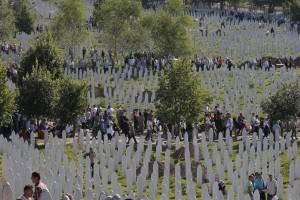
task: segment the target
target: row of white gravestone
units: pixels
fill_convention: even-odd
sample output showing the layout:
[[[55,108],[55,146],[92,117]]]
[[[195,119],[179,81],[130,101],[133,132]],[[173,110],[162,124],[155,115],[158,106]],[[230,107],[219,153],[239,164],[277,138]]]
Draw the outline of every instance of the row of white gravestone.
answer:
[[[249,113],[248,119],[252,110],[256,113],[260,113],[261,110],[259,106],[262,99],[276,92],[278,87],[284,82],[288,81],[292,81],[296,79],[295,73],[291,71],[280,70],[280,77],[273,76],[275,72],[274,69],[270,72],[266,72],[251,70],[234,70],[230,72],[223,70],[204,71],[199,73],[201,86],[208,89],[211,92],[219,96],[222,89],[224,88],[223,98],[227,111],[234,113],[238,113],[241,109],[245,113]],[[142,84],[138,85],[131,81],[127,89],[122,86],[104,87],[105,101],[105,105],[114,105],[115,103],[122,104],[130,110],[137,109],[154,109],[154,104],[156,97],[155,91],[153,87],[151,94],[144,90],[146,87]],[[241,97],[243,100],[243,109],[239,107]],[[270,84],[266,85],[265,79],[268,78]],[[155,84],[148,84],[153,86],[157,85],[157,77],[154,79],[156,80]],[[261,87],[261,93],[259,93],[257,89]],[[112,85],[124,85],[116,83]],[[197,73],[195,70],[195,74],[197,77]],[[153,79],[149,79],[150,83]],[[91,93],[95,93],[93,89]]]
[[[30,175],[32,171],[40,171],[44,181],[48,186],[52,196],[56,200],[64,192],[73,193],[76,200],[84,196],[89,199],[98,198],[103,190],[106,193],[121,193],[121,186],[118,180],[118,166],[121,165],[122,176],[126,178],[127,186],[127,193],[122,195],[143,197],[147,186],[147,179],[149,175],[149,165],[152,153],[152,144],[149,140],[146,150],[144,152],[144,142],[140,141],[136,151],[133,151],[133,143],[126,149],[123,138],[114,138],[110,145],[105,137],[105,143],[98,143],[94,140],[90,143],[88,136],[84,144],[82,135],[78,146],[74,145],[74,151],[78,153],[78,169],[76,174],[74,161],[69,161],[64,153],[65,135],[62,140],[50,136],[47,142],[44,155],[14,135],[11,143],[6,141],[1,137],[1,152],[5,153],[4,158],[4,177],[9,181],[14,197],[21,194],[23,185],[30,182]],[[265,179],[269,173],[278,179],[278,195],[283,196],[283,188],[279,157],[274,155],[280,155],[287,152],[290,164],[289,171],[289,183],[295,197],[298,186],[296,181],[299,177],[300,165],[297,143],[291,143],[290,134],[285,138],[281,138],[274,143],[272,138],[261,140],[262,131],[258,136],[248,137],[244,136],[239,146],[239,150],[234,163],[229,158],[232,152],[232,138],[227,134],[225,139],[220,135],[217,143],[212,143],[213,147],[212,158],[208,149],[209,144],[205,139],[201,139],[201,155],[198,151],[200,145],[194,140],[194,161],[200,160],[199,156],[202,155],[204,162],[204,166],[198,165],[196,174],[191,172],[191,159],[187,134],[185,134],[185,141],[183,145],[185,149],[185,174],[187,182],[187,194],[189,199],[195,199],[196,195],[192,177],[196,175],[196,181],[202,189],[202,197],[223,198],[221,193],[216,190],[216,184],[218,180],[224,179],[226,171],[228,176],[228,181],[231,185],[231,189],[228,195],[237,193],[239,199],[243,197],[246,190],[248,174],[258,171],[263,173]],[[158,163],[161,163],[162,140],[159,136],[155,153],[156,157],[149,184],[149,199],[155,199],[158,194],[157,186],[159,179]],[[165,150],[164,170],[161,199],[167,199],[170,191],[170,161],[171,149]],[[84,157],[79,149],[80,146],[88,151],[91,146],[96,153],[96,162],[94,168],[94,176],[92,179],[90,167],[84,167],[83,162]],[[182,195],[180,180],[181,176],[178,162],[175,171],[175,187],[177,199]],[[132,193],[133,184],[137,184],[137,194]],[[87,156],[85,165],[89,166],[90,161]],[[108,183],[112,184],[112,192],[108,188]],[[204,182],[204,178],[208,180],[208,186]],[[196,139],[197,132],[195,130],[194,139]],[[177,142],[177,150],[181,144]],[[141,169],[138,175],[137,168]],[[212,170],[215,165],[217,170]]]
[[[294,72],[290,71],[286,72],[284,69],[280,70],[280,77],[274,76],[276,70],[271,68],[271,72],[267,72],[251,70],[247,69],[245,70],[234,70],[230,72],[227,70],[216,70],[200,72],[198,73],[195,70],[195,76],[200,75],[200,85],[218,96],[220,96],[222,90],[224,89],[223,95],[224,105],[229,112],[238,113],[240,110],[250,114],[252,110],[259,114],[261,110],[259,106],[263,98],[275,93],[281,84],[287,81],[295,80],[297,76]],[[93,73],[90,69],[89,74],[89,78],[91,86],[91,90],[88,96],[91,104],[96,103],[98,98],[95,97],[96,89],[99,83],[103,84],[105,100],[105,105],[115,105],[115,103],[122,105],[130,110],[137,109],[154,109],[154,103],[156,99],[155,89],[158,84],[158,73],[154,74],[152,70],[142,69],[138,72],[132,68],[128,67],[122,70],[109,70],[109,73],[104,74],[103,72],[97,73]],[[140,75],[142,82],[133,81],[132,71]],[[242,110],[239,106],[241,98],[243,99],[243,107]],[[129,80],[129,84],[124,84],[124,76]],[[270,80],[268,86],[265,81],[265,80],[266,78]],[[261,88],[261,93],[257,91],[260,86]],[[111,75],[115,78],[110,79]]]
[[[275,55],[275,57],[290,56],[297,56],[300,51],[300,47],[295,44],[299,40],[299,36],[296,31],[290,32],[289,27],[285,26],[278,28],[276,24],[263,23],[264,28],[260,29],[261,23],[255,22],[244,21],[237,25],[232,26],[228,21],[224,29],[224,26],[221,32],[226,32],[220,38],[215,32],[220,26],[221,22],[225,20],[218,17],[209,17],[205,18],[203,28],[200,28],[201,31],[208,29],[208,35],[204,38],[200,30],[196,34],[194,34],[199,42],[199,46],[202,46],[201,50],[204,55],[210,57],[218,52],[220,56],[230,57],[234,60],[242,60],[242,62],[246,60],[253,60],[251,59],[267,55]],[[276,37],[272,37],[271,34],[265,34],[274,26],[276,33]]]
[[[263,99],[271,94],[274,94],[283,82],[287,82],[294,81],[296,78],[295,73],[291,71],[285,71],[286,70],[282,69],[279,74],[281,75],[279,77],[273,76],[274,72],[266,72],[251,70],[236,70],[229,72],[226,70],[216,70],[201,72],[199,74],[201,87],[208,89],[210,92],[220,96],[220,91],[224,90],[223,95],[224,102],[225,112],[235,113],[237,114],[241,111],[246,115],[246,119],[250,120],[251,114],[252,112],[256,113],[260,113],[261,109],[259,105],[262,100]],[[240,109],[240,101],[242,97],[244,103]],[[267,86],[265,79],[269,79],[268,84]],[[257,91],[261,87],[261,93]],[[215,102],[212,104],[216,104],[216,100]]]

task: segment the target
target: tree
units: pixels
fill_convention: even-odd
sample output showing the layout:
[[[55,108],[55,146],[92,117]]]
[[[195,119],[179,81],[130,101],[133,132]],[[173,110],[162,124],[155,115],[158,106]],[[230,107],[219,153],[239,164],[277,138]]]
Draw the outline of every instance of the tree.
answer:
[[[200,89],[199,81],[197,79],[194,75],[192,71],[191,65],[185,61],[179,61],[172,63],[172,65],[159,80],[159,88],[157,92],[158,99],[157,108],[158,115],[161,119],[163,123],[171,124],[173,125],[180,122],[181,119],[185,120],[189,124],[196,122],[200,119],[200,115],[204,111],[202,110],[211,100],[210,94],[205,91]]]
[[[0,126],[6,125],[10,123],[12,114],[15,108],[15,94],[11,91],[9,89],[7,85],[7,82],[6,69],[2,63],[0,61]]]
[[[139,20],[135,20],[135,21],[131,23],[127,30],[123,32],[120,38],[120,44],[119,42],[120,50],[122,53],[135,52],[140,52],[147,51],[145,50],[151,51],[152,45],[152,39],[149,37],[151,36],[148,31],[146,27],[142,26],[141,21]]]
[[[28,0],[17,0],[19,1],[14,1],[14,9],[16,18],[15,25],[19,32],[24,32],[28,34],[32,34],[30,33],[34,31],[34,25],[36,17]]]
[[[174,16],[183,14],[184,8],[184,4],[182,0],[168,0],[166,3],[165,9],[169,14],[174,15]]]
[[[64,125],[69,124],[74,124],[79,115],[83,115],[81,114],[86,110],[88,106],[87,93],[88,90],[87,83],[83,81],[75,80],[67,78],[60,81],[58,85],[58,93],[57,98],[54,109],[54,115],[55,119],[59,120],[59,123]]]
[[[279,120],[284,121],[288,121],[296,116],[300,116],[300,85],[299,81],[293,83],[285,84],[273,95],[263,101],[261,105],[263,110],[273,122]]]
[[[15,20],[15,18],[12,10],[9,6],[7,2],[3,0],[0,0],[0,11],[1,9],[0,16],[0,41],[4,41],[10,38],[14,32],[15,30],[14,24]]]
[[[296,22],[299,21],[300,21],[300,0],[292,0],[290,7],[291,20]]]
[[[82,0],[62,0],[58,6],[58,15],[55,17],[51,27],[52,27],[53,34],[55,39],[61,46],[69,48],[73,48],[74,56],[76,53],[76,49],[78,46],[84,39],[87,34],[86,27],[86,20],[84,14],[84,6]]]
[[[39,119],[42,117],[51,117],[52,113],[53,103],[54,105],[55,87],[54,83],[52,80],[50,71],[34,68],[30,76],[27,76],[19,87],[19,95],[17,98],[17,102],[19,110],[28,117]]]
[[[192,37],[190,32],[194,25],[194,23],[191,17],[182,15],[174,16],[174,12],[168,13],[163,10],[159,10],[156,14],[151,15],[149,14],[144,17],[143,21],[144,25],[150,29],[151,35],[154,42],[154,50],[157,55],[164,56],[169,56],[182,57],[191,56],[193,53]]]
[[[57,47],[56,46],[50,33],[46,33],[46,34],[41,37],[41,38],[37,40],[33,46],[29,48],[23,57],[20,66],[21,66],[19,72],[18,70],[19,82],[22,82],[22,80],[26,75],[27,74],[31,74],[33,67],[35,66],[38,68],[46,68],[44,69],[50,71],[53,76],[53,77],[57,78],[61,77],[61,71],[63,64],[63,54],[62,50]]]
[[[94,11],[94,17],[98,27],[102,32],[103,40],[109,49],[113,49],[116,58],[119,51],[126,50],[127,38],[126,36],[130,35],[130,41],[132,41],[136,38],[135,46],[141,46],[136,42],[142,42],[144,41],[138,38],[141,38],[141,32],[134,32],[137,31],[141,31],[141,27],[136,24],[136,20],[138,20],[141,15],[142,11],[142,7],[140,2],[135,0],[103,0],[99,7]]]

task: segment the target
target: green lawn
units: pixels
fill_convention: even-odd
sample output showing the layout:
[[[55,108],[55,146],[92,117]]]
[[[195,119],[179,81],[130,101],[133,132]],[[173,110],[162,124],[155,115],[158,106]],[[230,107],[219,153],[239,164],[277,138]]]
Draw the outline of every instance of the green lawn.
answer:
[[[171,160],[170,165],[170,180],[169,199],[175,199],[175,177],[174,172],[175,164],[180,163],[181,167],[182,180],[181,183],[183,199],[187,199],[186,194],[186,180],[184,176],[184,149],[183,147],[179,150],[175,152],[175,146],[172,146]],[[288,181],[289,171],[288,173],[289,168],[289,164],[287,160],[287,153],[283,153],[285,154],[280,155],[281,163],[281,173],[283,177],[284,189],[284,197],[286,192]],[[158,194],[157,199],[160,199],[162,188],[163,177],[164,161],[165,151],[163,150],[161,158],[162,161],[159,164],[159,174],[160,174],[158,186]],[[76,164],[77,169],[78,159],[74,152],[71,144],[68,144],[65,149],[65,154],[68,156],[69,160],[74,160]],[[196,182],[196,173],[195,175],[197,163],[196,164],[192,158],[192,169],[194,176],[194,186],[197,198],[201,200],[201,189],[197,186]],[[118,171],[119,177],[118,181],[121,186],[123,194],[127,194],[127,187],[126,178],[121,175],[121,168],[120,166]],[[234,154],[230,158],[234,161],[236,156],[238,153],[238,142],[234,142],[233,150],[234,148]],[[155,160],[155,155],[152,155],[151,161],[149,167],[149,174],[151,175],[153,161]],[[149,191],[149,181],[150,177],[148,177],[147,186],[145,193],[147,195]],[[201,153],[201,146],[199,146],[200,150],[200,161],[203,165],[203,161]],[[136,193],[137,189],[135,183],[132,188],[133,192]],[[212,158],[212,151],[213,147],[209,145],[209,151]],[[229,183],[226,183],[227,189],[229,189],[230,185]],[[225,172],[225,183],[227,180],[227,175]],[[193,149],[190,153],[193,159]],[[153,146],[153,151],[155,151],[155,146]],[[84,170],[85,168],[85,160],[84,162]],[[109,189],[111,189],[111,185],[109,185]],[[85,154],[84,150],[82,153]],[[213,168],[215,171],[215,166]]]
[[[175,199],[175,177],[174,172],[175,164],[180,163],[181,167],[181,171],[182,179],[181,183],[183,199],[187,199],[186,194],[186,180],[184,174],[184,148],[182,147],[176,152],[174,144],[171,148],[170,175],[170,180],[169,199]],[[281,162],[281,173],[283,177],[284,191],[284,198],[285,200],[287,186],[289,177],[289,164],[287,160],[287,154],[286,152],[280,156]],[[164,146],[161,158],[161,162],[159,162],[159,173],[158,194],[157,199],[160,199],[162,189],[163,175],[164,164],[165,150]],[[65,153],[68,157],[69,161],[74,160],[76,165],[76,169],[77,171],[78,159],[77,154],[73,149],[72,144],[68,144],[65,148]],[[194,162],[193,157],[193,152],[192,147],[190,151],[192,162],[192,169],[194,177],[194,186],[197,198],[197,199],[201,199],[201,189],[197,186],[196,182],[195,168],[196,170],[197,163]],[[118,172],[119,177],[118,180],[121,186],[123,194],[127,194],[127,187],[126,178],[121,175],[121,167],[120,165]],[[234,149],[234,154],[230,158],[233,162],[238,152],[238,148],[239,143],[234,141],[233,151]],[[3,180],[2,167],[2,156],[0,153],[0,180],[4,181]],[[151,174],[152,169],[152,165],[155,159],[155,155],[152,155],[149,167],[149,174]],[[150,177],[148,177],[147,186],[145,193],[147,195],[149,191],[148,184],[149,186],[149,181]],[[200,152],[200,164],[204,162],[202,158],[201,151],[201,145],[199,146]],[[211,144],[208,148],[212,158],[213,147]],[[133,192],[136,193],[137,189],[135,183],[132,188]],[[40,151],[44,152],[43,146],[39,146]],[[231,184],[227,183],[225,184],[228,190]],[[225,172],[225,182],[227,181],[227,175]],[[85,159],[83,165],[85,172]],[[155,151],[155,146],[153,146],[153,151]],[[82,151],[83,155],[86,151]],[[109,189],[111,189],[111,185],[109,185]],[[216,166],[213,166],[214,171]],[[300,155],[300,148],[298,153]],[[84,181],[85,183],[85,176]]]

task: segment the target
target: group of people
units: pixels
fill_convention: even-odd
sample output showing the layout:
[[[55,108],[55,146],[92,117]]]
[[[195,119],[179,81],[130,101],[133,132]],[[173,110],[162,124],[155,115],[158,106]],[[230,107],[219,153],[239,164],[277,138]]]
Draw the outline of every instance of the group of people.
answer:
[[[6,54],[8,55],[12,53],[13,54],[20,54],[22,50],[22,45],[20,44],[18,45],[15,43],[12,44],[7,42],[5,42],[1,44],[0,47],[1,47],[0,50],[1,48],[0,54],[1,56],[1,53]]]
[[[245,69],[247,68],[257,70],[261,70],[268,71],[276,65],[276,63],[281,64],[287,68],[285,69],[291,69],[295,66],[295,62],[293,58],[291,57],[287,58],[285,57],[283,58],[277,59],[271,58],[267,58],[253,59],[252,61],[248,61],[237,66],[240,69]],[[234,66],[235,68],[235,66],[231,59],[227,57],[228,58],[224,58],[220,56],[210,58],[204,57],[200,57],[196,55],[195,54],[195,58],[192,62],[193,66],[195,66],[197,71],[201,71],[208,70],[206,71],[217,69],[221,69],[219,68],[226,67],[230,72]]]
[[[256,190],[258,191],[260,196],[260,200],[274,200],[278,199],[276,195],[277,193],[277,182],[270,173],[267,181],[264,180],[261,173],[255,172],[257,173],[249,175],[248,186],[248,193],[251,199],[252,200],[253,200],[254,194],[254,193]]]
[[[198,57],[196,54],[194,61],[192,61],[192,64],[195,65],[197,71],[204,71],[205,69],[209,71],[210,70],[219,69],[223,67],[224,65],[230,72],[234,66],[234,65],[231,59],[229,58],[224,58],[220,56],[211,58],[203,57]]]
[[[82,57],[77,61],[74,59],[73,50],[71,47],[69,50],[69,58],[65,58],[63,66],[65,71],[67,70],[70,73],[75,73],[77,69],[81,71],[87,71],[87,69],[91,69],[95,72],[99,72],[101,68],[105,72],[107,72],[110,65],[113,69],[115,66],[115,59],[112,50],[104,51],[105,50],[99,51],[96,47],[92,47],[89,49],[83,46],[82,51]],[[165,57],[160,57],[151,52],[143,52],[139,53],[130,53],[122,59],[124,60],[123,67],[132,67],[138,69],[152,69],[153,71],[157,70],[158,71],[162,69],[169,63],[169,59]]]
[[[50,193],[46,185],[46,184],[41,181],[41,175],[37,172],[33,172],[31,176],[32,184],[34,185],[25,185],[23,190],[23,194],[16,199],[18,200],[52,200],[51,194]],[[122,199],[120,195],[118,194],[114,194],[113,196],[107,195],[103,192],[102,191],[100,198],[100,200],[120,200]],[[62,200],[74,200],[74,198],[71,194],[67,193],[66,192],[63,196]],[[133,199],[127,198],[124,200],[131,200]]]
[[[143,113],[137,110],[132,112],[129,118],[126,110],[119,107],[116,111],[111,107],[109,106],[105,109],[99,107],[95,105],[87,110],[80,120],[81,127],[84,129],[92,129],[92,136],[96,138],[101,137],[103,141],[105,134],[110,141],[115,134],[124,134],[128,139],[127,143],[129,143],[131,139],[137,144],[136,135],[143,135],[146,128],[146,140],[152,139],[152,134],[156,129],[158,123],[154,115],[153,111],[144,111]],[[102,135],[98,135],[99,132]]]
[[[225,132],[229,130],[231,137],[234,133],[235,137],[241,134],[243,129],[249,130],[251,134],[252,133],[259,133],[260,128],[263,132],[265,138],[270,134],[274,134],[274,138],[276,141],[275,133],[277,132],[281,135],[284,128],[288,131],[292,131],[292,139],[296,139],[297,129],[297,118],[294,119],[285,124],[280,121],[276,121],[272,122],[267,117],[265,118],[260,117],[257,114],[253,113],[250,121],[248,122],[242,112],[237,117],[233,117],[230,113],[223,113],[218,104],[212,111],[207,111],[205,114],[205,119],[204,124],[206,137],[208,137],[209,131],[211,128],[213,131],[215,140],[218,136],[221,132],[225,138]]]
[[[31,178],[33,185],[25,185],[23,192],[23,193],[19,198],[18,196],[17,200],[42,200],[42,198],[45,199],[45,198],[51,200],[51,195],[46,185],[41,181],[41,177],[39,173],[37,172],[33,172]],[[70,196],[70,198],[66,198],[63,200],[73,200],[72,196],[68,194],[65,196]]]

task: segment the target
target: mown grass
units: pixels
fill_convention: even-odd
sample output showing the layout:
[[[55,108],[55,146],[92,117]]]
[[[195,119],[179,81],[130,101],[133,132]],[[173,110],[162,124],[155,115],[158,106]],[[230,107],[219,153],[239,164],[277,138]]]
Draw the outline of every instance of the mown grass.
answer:
[[[169,180],[169,199],[175,199],[176,192],[175,187],[175,181],[174,168],[176,163],[181,163],[179,164],[184,165],[184,155],[176,158],[173,155],[176,146],[172,145],[171,150],[171,155],[170,168],[171,170]],[[281,165],[281,172],[283,179],[283,191],[284,196],[283,200],[285,200],[286,192],[288,186],[289,180],[289,164],[287,157],[287,152],[280,155]],[[70,162],[72,159],[75,163],[76,172],[77,174],[78,160],[78,156],[80,153],[85,154],[85,150],[74,150],[72,144],[66,144],[64,152],[68,158]],[[127,185],[126,178],[122,176],[121,169],[120,165],[117,173],[119,177],[118,181],[121,187],[123,194],[127,194]],[[233,145],[233,153],[229,158],[234,162],[239,150],[239,141],[235,141]],[[160,175],[158,182],[157,189],[157,199],[160,199],[163,188],[162,184],[164,176]],[[187,181],[183,175],[182,176],[181,183],[183,200],[187,199],[186,191]],[[197,198],[197,199],[201,199],[201,188],[195,183],[196,177],[193,177],[193,184]],[[161,171],[159,174],[162,174],[163,170],[165,154],[165,148],[163,148],[159,170]],[[0,180],[3,181],[2,163],[3,159],[3,155],[0,154]],[[147,184],[146,189],[143,194],[147,196],[149,193],[149,176],[146,183]],[[228,190],[231,185],[227,181],[228,177],[227,173],[225,173],[225,182]],[[134,183],[132,187],[132,191],[135,195],[137,192],[137,187]],[[209,145],[209,151],[211,158],[213,153],[213,145]],[[201,153],[201,144],[199,145],[200,153],[200,163],[204,164]],[[193,156],[193,151],[191,151],[191,160],[193,165],[194,161]],[[155,154],[152,154],[151,161],[155,161]],[[85,173],[85,158],[83,161],[83,170]],[[44,152],[43,146],[40,146],[40,151]],[[152,164],[149,168],[149,174],[152,170]],[[109,182],[109,190],[111,191],[112,187]],[[181,167],[181,174],[185,174],[183,173],[183,167]],[[214,172],[216,169],[215,165],[213,165]],[[300,148],[298,151],[298,156],[300,153]],[[152,149],[155,150],[155,144]],[[85,182],[85,176],[84,178],[84,184]],[[209,186],[207,182],[207,186]]]
[[[170,148],[172,149],[170,165],[171,170],[169,180],[169,199],[175,199],[176,192],[175,187],[175,181],[174,168],[176,163],[181,163],[179,164],[184,165],[184,156],[178,158],[172,157],[175,147],[174,145]],[[281,173],[283,177],[284,191],[284,196],[286,196],[286,192],[288,184],[289,176],[289,163],[287,159],[287,154],[286,152],[280,156],[281,162]],[[80,152],[80,150],[74,150],[71,144],[67,144],[65,148],[65,152],[70,162],[72,159],[75,163],[76,171],[78,166],[78,159],[77,155],[80,153],[85,154],[85,151]],[[122,176],[121,169],[120,165],[118,171],[118,177],[119,175],[118,181],[121,187],[123,194],[127,194],[127,185],[126,178]],[[184,176],[182,176],[181,183],[183,200],[187,199],[186,190],[187,181]],[[233,147],[234,153],[229,158],[234,162],[239,150],[239,141],[235,141]],[[158,181],[157,192],[157,199],[160,199],[161,194],[163,186],[162,185],[163,180],[163,176],[160,176]],[[201,188],[195,183],[196,177],[193,177],[193,183],[197,199],[201,199]],[[159,170],[163,173],[164,159],[165,155],[165,151],[162,152],[161,161],[159,165]],[[146,189],[143,194],[147,196],[149,193],[149,176],[146,183],[147,184]],[[225,179],[227,190],[231,185],[227,181],[228,177],[227,173],[225,173]],[[137,192],[137,187],[134,183],[132,187],[132,191],[135,195]],[[204,164],[201,153],[201,145],[199,145],[200,153],[200,163]],[[213,145],[210,145],[209,148],[210,155],[212,158]],[[191,158],[192,164],[194,161],[193,156],[193,152],[191,152]],[[152,155],[151,161],[155,161],[155,155]],[[83,160],[83,169],[85,172],[85,160]],[[152,170],[152,165],[149,165],[149,174]],[[111,192],[112,187],[110,183],[108,187]],[[216,170],[214,164],[213,168],[214,172]],[[185,174],[182,171],[181,174]],[[85,183],[85,176],[84,181]],[[152,148],[155,149],[155,147]]]

